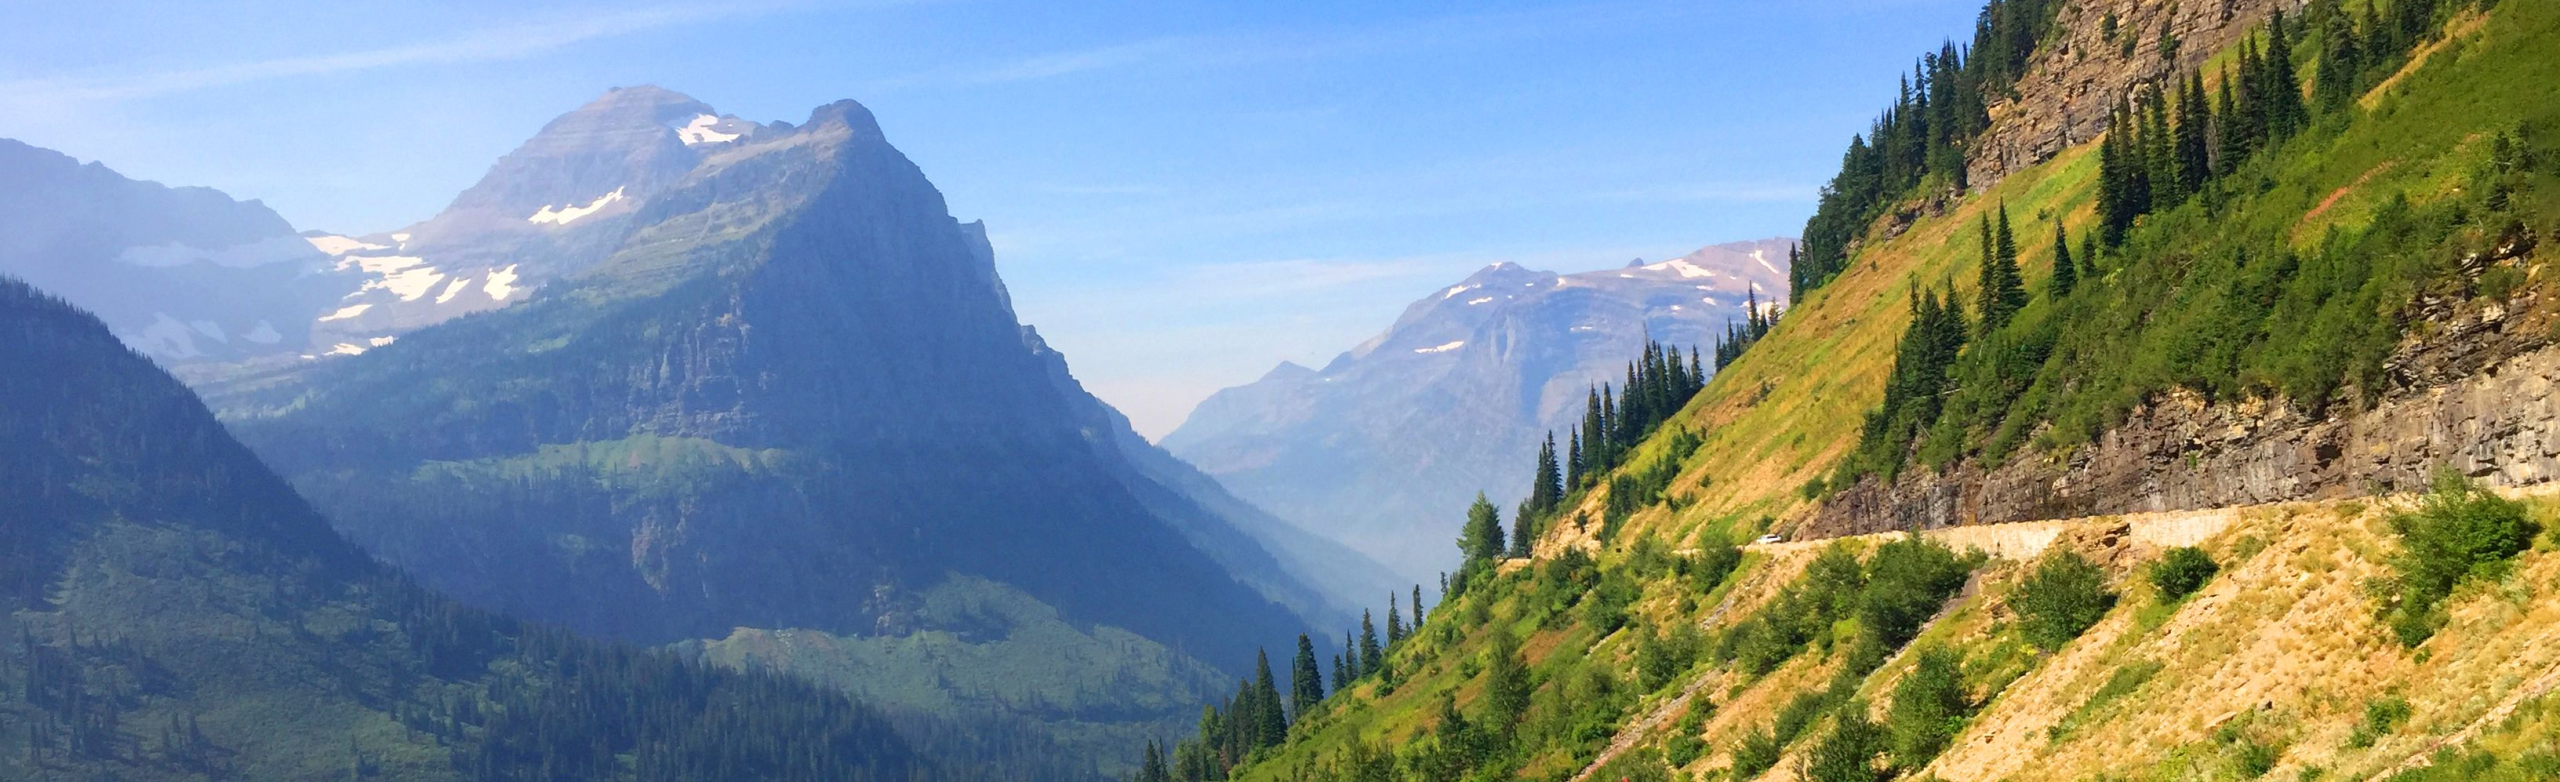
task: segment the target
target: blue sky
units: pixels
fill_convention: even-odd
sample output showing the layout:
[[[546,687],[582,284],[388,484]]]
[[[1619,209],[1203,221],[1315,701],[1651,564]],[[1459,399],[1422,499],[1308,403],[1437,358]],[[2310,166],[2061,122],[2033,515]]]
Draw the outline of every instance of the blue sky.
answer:
[[[128,175],[262,199],[299,227],[354,233],[392,228],[430,215],[543,122],[617,85],[656,83],[749,119],[801,121],[811,107],[846,96],[871,106],[893,142],[926,169],[962,219],[987,219],[1020,314],[1067,354],[1081,380],[1158,437],[1214,389],[1251,380],[1284,358],[1313,366],[1385,327],[1408,301],[1496,260],[1572,272],[1676,255],[1708,243],[1796,233],[1847,140],[1888,101],[1913,55],[1968,32],[1979,0],[1804,0],[1788,2],[1056,2],[831,0],[723,3],[338,2],[14,3],[0,29],[0,134],[105,163]]]

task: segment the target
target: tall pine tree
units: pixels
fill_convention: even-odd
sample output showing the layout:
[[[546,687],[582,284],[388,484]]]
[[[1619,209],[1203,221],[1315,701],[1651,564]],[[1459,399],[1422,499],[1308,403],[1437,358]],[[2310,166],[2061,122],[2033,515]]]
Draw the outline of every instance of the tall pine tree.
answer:
[[[1463,569],[1486,567],[1503,556],[1506,552],[1504,533],[1497,509],[1481,492],[1469,508],[1458,544],[1463,558]]]
[[[1304,719],[1324,698],[1324,686],[1310,637],[1302,633],[1297,638],[1297,651],[1292,665],[1291,682],[1291,712],[1296,719]]]
[[[2064,228],[2060,221],[2056,221],[2056,232],[2053,250],[2053,270],[2050,280],[2051,296],[2057,300],[2068,296],[2076,286],[2078,281],[2077,265],[2071,254]]]
[[[2317,106],[2324,112],[2338,111],[2350,105],[2358,95],[2358,76],[2362,67],[2363,52],[2351,16],[2333,0],[2329,0],[2322,26],[2322,52],[2315,74],[2314,90]]]
[[[2283,11],[2280,6],[2274,11],[2269,24],[2268,45],[2264,67],[2264,84],[2269,100],[2267,111],[2269,138],[2280,141],[2293,135],[2306,125],[2308,114],[2291,54],[2291,44],[2294,34],[2287,24]]]
[[[1988,217],[1983,220],[1981,230],[1983,249],[1977,305],[1982,314],[1980,323],[1982,333],[1989,334],[2001,329],[2025,304],[2028,298],[2017,265],[2017,250],[2004,203],[1999,207],[1996,228]]]
[[[1359,642],[1360,672],[1362,676],[1374,675],[1383,670],[1383,650],[1375,627],[1368,611],[1364,610],[1362,618]]]

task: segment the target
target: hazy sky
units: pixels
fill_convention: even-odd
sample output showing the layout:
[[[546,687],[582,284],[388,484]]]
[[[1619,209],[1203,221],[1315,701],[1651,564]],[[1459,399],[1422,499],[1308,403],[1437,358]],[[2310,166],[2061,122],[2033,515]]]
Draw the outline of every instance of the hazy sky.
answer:
[[[1572,272],[1676,255],[1708,243],[1796,233],[1845,144],[1889,99],[1913,55],[1968,32],[1980,0],[1828,0],[1586,3],[1310,1],[1201,4],[815,0],[759,3],[301,2],[135,2],[12,3],[0,31],[0,133],[147,178],[265,200],[298,227],[354,233],[392,228],[430,215],[541,124],[617,85],[657,83],[749,119],[802,121],[811,107],[848,96],[871,106],[893,142],[924,167],[962,219],[986,219],[1020,314],[1066,353],[1081,380],[1158,437],[1214,389],[1253,380],[1283,358],[1314,366],[1388,325],[1405,303],[1495,260]]]

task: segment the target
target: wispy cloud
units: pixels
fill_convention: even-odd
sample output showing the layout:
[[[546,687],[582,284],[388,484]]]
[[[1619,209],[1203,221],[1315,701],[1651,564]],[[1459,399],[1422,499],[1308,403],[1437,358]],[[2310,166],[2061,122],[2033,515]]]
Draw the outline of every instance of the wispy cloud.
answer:
[[[804,2],[764,2],[672,5],[557,18],[539,22],[477,30],[454,37],[373,49],[218,64],[142,73],[65,75],[0,82],[0,98],[14,102],[70,103],[138,99],[263,81],[407,66],[421,66],[524,59],[583,42],[720,19],[759,15],[809,6]]]

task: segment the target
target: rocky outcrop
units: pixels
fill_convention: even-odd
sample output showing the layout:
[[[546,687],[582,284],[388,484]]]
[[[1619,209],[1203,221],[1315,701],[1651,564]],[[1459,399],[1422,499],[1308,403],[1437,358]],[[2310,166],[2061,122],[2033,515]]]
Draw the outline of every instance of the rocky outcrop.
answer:
[[[1976,138],[1968,155],[1968,184],[1975,188],[1988,187],[2007,175],[2042,162],[2074,145],[2092,140],[2105,131],[2112,108],[2147,93],[2144,86],[2197,69],[2215,53],[2260,27],[2276,9],[2292,15],[2305,4],[2298,0],[2091,0],[2061,7],[2051,33],[2009,95],[1993,95],[1988,129]]]
[[[2097,441],[2054,456],[2022,454],[1995,468],[1968,463],[1940,473],[1914,467],[1889,486],[1870,481],[1840,492],[1797,530],[1801,538],[1976,524],[2234,506],[2420,488],[2442,467],[2500,486],[2531,486],[2560,476],[2560,347],[2552,344],[2554,317],[2536,306],[2540,294],[2526,293],[2509,302],[2422,301],[2413,316],[2429,321],[2384,368],[2389,388],[2370,408],[2343,400],[2319,417],[2271,400],[2212,405],[2190,393],[2172,393],[2142,408]]]

